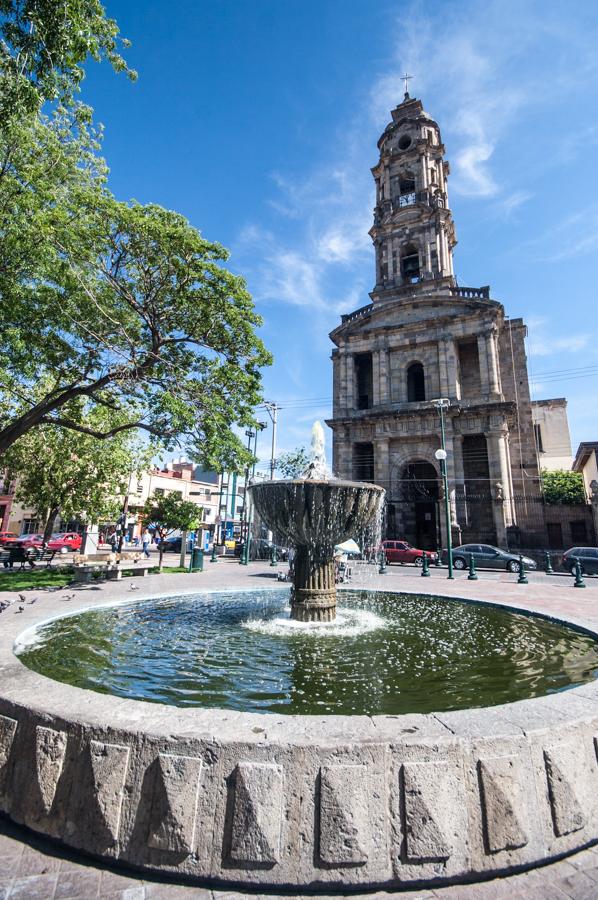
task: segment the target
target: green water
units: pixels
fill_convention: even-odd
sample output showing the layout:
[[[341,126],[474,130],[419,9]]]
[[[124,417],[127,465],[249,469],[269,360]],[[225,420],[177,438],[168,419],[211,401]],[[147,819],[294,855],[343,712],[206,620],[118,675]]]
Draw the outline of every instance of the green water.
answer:
[[[495,607],[407,595],[354,592],[340,594],[339,622],[333,626],[304,628],[288,621],[288,590],[201,595],[145,601],[91,611],[56,620],[38,629],[34,643],[20,651],[22,663],[50,678],[103,693],[183,707],[210,707],[288,714],[393,714],[452,710],[491,705],[545,695],[593,680],[598,672],[598,644],[590,636],[537,617],[508,612]]]

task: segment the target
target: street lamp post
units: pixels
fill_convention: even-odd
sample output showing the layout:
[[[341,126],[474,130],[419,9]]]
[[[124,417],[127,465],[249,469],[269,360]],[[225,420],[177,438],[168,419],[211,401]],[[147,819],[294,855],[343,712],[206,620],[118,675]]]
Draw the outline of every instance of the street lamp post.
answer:
[[[241,531],[242,549],[240,554],[239,563],[242,565],[248,565],[248,550],[249,528],[247,517],[247,493],[249,474],[249,463],[245,470],[243,501],[243,505],[241,519]],[[250,451],[252,439],[257,437],[257,429],[254,431],[250,429],[244,431],[248,439],[247,450]]]
[[[445,447],[445,435],[444,412],[450,405],[450,400],[446,398],[441,398],[433,402],[438,409],[440,418],[441,446],[435,453],[435,458],[440,462],[441,474],[443,482],[445,517],[447,541],[448,579],[453,579],[452,540],[451,527],[450,504],[448,484],[447,467],[446,463],[447,455]]]
[[[249,513],[247,504],[248,498],[248,482],[249,468],[246,472],[243,507],[244,529],[242,532],[243,542],[240,560],[240,565],[248,565],[250,556],[250,551],[252,520],[252,507],[249,507]],[[256,427],[254,431],[246,431],[246,435],[251,439],[250,435],[253,436],[254,441],[252,474],[252,480],[254,480],[257,457],[257,439],[259,432],[266,428],[266,423],[260,422],[256,422]],[[250,449],[250,443],[247,448]]]

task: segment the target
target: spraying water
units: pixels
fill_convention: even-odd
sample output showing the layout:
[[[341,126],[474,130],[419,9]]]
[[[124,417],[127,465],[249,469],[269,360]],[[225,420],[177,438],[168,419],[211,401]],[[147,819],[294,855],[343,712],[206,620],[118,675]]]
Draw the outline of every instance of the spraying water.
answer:
[[[312,429],[311,460],[302,477],[292,480],[272,481],[255,484],[250,488],[253,501],[261,517],[268,527],[279,534],[297,548],[291,600],[291,619],[302,622],[330,622],[336,618],[336,583],[333,557],[335,545],[358,534],[377,518],[384,496],[384,490],[377,485],[334,479],[326,468],[324,432],[320,423],[316,421]]]

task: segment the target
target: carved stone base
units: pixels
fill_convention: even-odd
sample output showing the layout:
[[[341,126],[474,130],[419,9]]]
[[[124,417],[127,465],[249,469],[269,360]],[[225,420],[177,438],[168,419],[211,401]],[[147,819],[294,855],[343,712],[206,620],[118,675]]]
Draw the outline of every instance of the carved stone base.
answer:
[[[298,621],[309,622],[333,621],[336,617],[336,590],[334,566],[333,560],[319,560],[311,558],[306,547],[298,547],[296,555],[294,581],[291,600],[291,618]]]

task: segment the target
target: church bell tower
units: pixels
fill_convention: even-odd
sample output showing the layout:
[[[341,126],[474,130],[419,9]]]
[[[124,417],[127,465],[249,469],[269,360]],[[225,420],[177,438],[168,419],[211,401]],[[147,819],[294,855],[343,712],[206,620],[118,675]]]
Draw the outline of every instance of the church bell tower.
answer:
[[[426,550],[447,546],[447,524],[442,510],[444,485],[436,456],[441,443],[446,455],[452,545],[475,541],[489,545],[530,547],[542,546],[546,539],[525,352],[525,322],[506,316],[502,303],[491,297],[489,286],[474,287],[458,284],[452,262],[456,238],[447,187],[449,168],[438,124],[406,90],[378,142],[379,161],[372,171],[376,186],[374,220],[370,233],[375,249],[375,283],[370,302],[344,315],[330,336],[333,342],[333,417],[327,421],[333,430],[333,466],[339,477],[381,484],[386,490],[386,536]],[[438,406],[446,410],[441,434]]]
[[[397,293],[397,289],[410,287],[406,293],[413,294],[413,285],[432,286],[425,283],[444,281],[447,287],[454,284],[452,253],[456,240],[454,223],[448,202],[447,183],[450,165],[444,158],[445,147],[442,143],[439,126],[424,110],[420,100],[412,99],[406,91],[404,99],[391,113],[392,121],[388,124],[378,142],[380,160],[372,170],[376,185],[376,203],[373,228],[369,231],[375,247],[376,263],[376,282],[372,296],[374,301]]]

